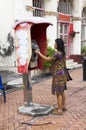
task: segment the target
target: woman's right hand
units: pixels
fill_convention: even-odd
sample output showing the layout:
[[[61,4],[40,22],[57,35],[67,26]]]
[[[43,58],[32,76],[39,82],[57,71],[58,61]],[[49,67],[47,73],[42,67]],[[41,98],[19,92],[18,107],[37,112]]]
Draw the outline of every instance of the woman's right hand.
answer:
[[[40,51],[38,50],[34,50],[35,53],[39,55],[40,53]]]
[[[49,61],[53,60],[49,57],[47,57],[44,55],[38,50],[34,50],[35,53],[39,55],[42,59]]]

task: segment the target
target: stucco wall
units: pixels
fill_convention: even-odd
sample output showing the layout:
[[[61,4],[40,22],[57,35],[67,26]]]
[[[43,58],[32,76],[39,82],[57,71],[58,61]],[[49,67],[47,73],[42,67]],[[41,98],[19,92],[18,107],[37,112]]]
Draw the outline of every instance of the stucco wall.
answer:
[[[1,0],[0,3],[0,45],[4,44],[6,48],[9,46],[7,42],[7,36],[9,32],[13,32],[12,27],[15,21],[16,20],[25,19],[29,18],[33,14],[32,10],[27,11],[26,9],[26,5],[31,6],[32,6],[32,0]],[[59,0],[45,0],[45,18],[50,21],[53,25],[48,27],[47,36],[49,40],[49,46],[50,44],[53,48],[54,39],[57,38],[57,14],[58,16],[57,9]],[[78,20],[74,19],[73,21],[74,27],[74,31],[76,31],[80,32],[78,35],[77,33],[73,40],[73,54],[80,54],[81,47],[81,16],[83,8],[84,7],[86,7],[86,0],[73,0],[73,14],[74,18],[78,18]],[[0,65],[1,67],[4,63],[5,67],[7,65],[13,65],[14,63],[14,59],[15,53],[11,53],[13,54],[10,56],[4,57],[0,56]],[[78,42],[78,46],[77,44]],[[1,52],[1,48],[0,50]]]
[[[54,42],[57,37],[57,15],[59,14],[56,14],[57,10],[57,0],[53,0],[55,1],[51,0],[47,2],[47,0],[45,2],[45,12],[46,10],[45,14],[45,18],[52,23],[52,26],[49,26],[47,30],[47,31],[48,45],[53,47]]]
[[[13,65],[14,61],[13,58],[14,60],[14,53],[10,53],[12,54],[9,56],[5,56],[6,53],[5,52],[9,49],[7,48],[11,45],[10,44],[7,40],[7,36],[9,32],[12,32],[12,27],[14,23],[14,12],[13,8],[14,10],[13,5],[14,7],[13,2],[12,0],[5,0],[7,1],[3,0],[0,2],[0,54],[1,52],[0,59],[0,66],[8,66],[6,65],[10,66],[8,65]]]
[[[19,20],[29,18],[27,17],[32,16],[32,11],[29,11],[29,13],[26,9],[26,5],[31,5],[32,7],[32,0],[27,1],[29,2],[22,0],[3,0],[1,1],[0,2],[0,69],[6,69],[4,70],[8,69],[7,70],[11,69],[10,70],[14,68],[9,68],[9,66],[15,66],[15,61],[16,61],[15,57],[15,47],[14,48],[14,49],[12,49],[13,52],[8,55],[5,54],[7,54],[7,50],[8,52],[11,45],[12,46],[11,42],[10,44],[8,40],[7,42],[7,36],[9,32],[11,33],[14,38],[14,33],[13,26],[16,20]],[[13,42],[14,47],[15,46],[14,44]],[[6,67],[7,65],[8,67],[8,68]]]

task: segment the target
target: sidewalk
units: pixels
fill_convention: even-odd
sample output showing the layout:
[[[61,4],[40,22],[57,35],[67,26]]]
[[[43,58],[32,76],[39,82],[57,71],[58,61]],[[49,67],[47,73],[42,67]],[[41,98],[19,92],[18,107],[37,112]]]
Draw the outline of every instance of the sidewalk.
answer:
[[[7,94],[7,102],[8,103],[4,104],[2,95],[1,97],[0,95],[0,130],[86,130],[86,82],[81,79],[83,79],[82,75],[82,68],[81,68],[71,71],[70,73],[73,79],[73,81],[68,82],[68,89],[66,93],[67,97],[67,112],[65,112],[63,116],[53,115],[51,114],[47,116],[37,117],[34,118],[30,116],[19,114],[18,111],[19,106],[23,105],[23,90],[18,90],[14,92]],[[49,105],[53,105],[56,106],[56,97],[51,94],[51,81],[52,83],[51,77],[47,79],[44,79],[41,81],[33,85],[33,102],[38,103]],[[34,124],[33,126],[25,124],[20,124],[23,122]],[[45,125],[40,125],[42,124],[47,124]]]

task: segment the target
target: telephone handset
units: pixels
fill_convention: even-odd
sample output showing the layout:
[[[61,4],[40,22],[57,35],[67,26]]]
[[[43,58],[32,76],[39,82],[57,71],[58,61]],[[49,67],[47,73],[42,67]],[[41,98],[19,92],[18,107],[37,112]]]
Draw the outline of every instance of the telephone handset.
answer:
[[[40,51],[39,47],[36,41],[37,40],[32,40],[32,54],[29,66],[29,68],[34,68],[38,66],[38,60],[37,62],[38,58],[38,54],[34,53],[35,50],[39,50]]]

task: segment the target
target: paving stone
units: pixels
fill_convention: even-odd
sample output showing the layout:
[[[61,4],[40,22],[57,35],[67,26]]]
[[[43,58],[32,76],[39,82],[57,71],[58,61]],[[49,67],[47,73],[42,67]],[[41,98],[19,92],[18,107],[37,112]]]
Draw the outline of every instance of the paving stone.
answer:
[[[1,97],[0,95],[0,130],[40,130],[86,130],[86,82],[84,81],[83,80],[83,73],[82,68],[78,68],[80,69],[77,69],[70,71],[71,76],[73,79],[73,80],[67,83],[68,88],[66,94],[67,102],[66,100],[67,112],[65,112],[63,116],[54,115],[50,114],[47,116],[34,117],[20,114],[19,115],[18,108],[23,105],[24,96],[23,95],[23,90],[18,90],[14,92],[10,93],[6,95],[7,98],[7,102],[8,103],[4,104],[2,95]],[[33,96],[33,102],[37,103],[38,104],[43,104],[51,106],[57,107],[57,105],[56,96],[53,96],[51,93],[51,85],[52,81],[51,77],[46,79],[44,79],[37,83],[33,84],[33,92],[32,90]],[[35,126],[31,125],[23,124],[21,124],[22,122],[27,123],[34,124]],[[49,122],[51,122],[51,124],[45,124]],[[36,126],[37,124],[40,126]],[[42,125],[43,124],[45,125]]]

